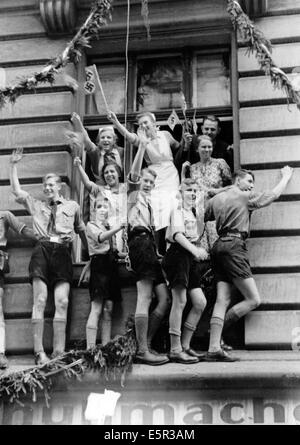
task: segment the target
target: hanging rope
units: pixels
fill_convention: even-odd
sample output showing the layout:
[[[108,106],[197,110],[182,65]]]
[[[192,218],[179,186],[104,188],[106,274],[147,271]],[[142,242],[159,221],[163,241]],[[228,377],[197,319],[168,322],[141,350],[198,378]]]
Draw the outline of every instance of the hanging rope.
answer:
[[[124,116],[124,121],[125,129],[127,126],[127,114],[128,100],[127,102],[128,94],[128,88],[129,66],[129,58],[128,54],[129,50],[129,45],[130,23],[130,0],[127,0],[127,15],[126,34],[125,57],[125,85]],[[132,271],[129,255],[128,238],[128,218],[127,223],[125,228],[123,230],[122,237],[125,253],[125,266],[128,271]],[[126,157],[127,159],[126,153],[127,149],[126,148],[127,144],[126,143],[126,134],[124,137],[124,158],[123,165],[124,177],[124,181],[126,181]]]

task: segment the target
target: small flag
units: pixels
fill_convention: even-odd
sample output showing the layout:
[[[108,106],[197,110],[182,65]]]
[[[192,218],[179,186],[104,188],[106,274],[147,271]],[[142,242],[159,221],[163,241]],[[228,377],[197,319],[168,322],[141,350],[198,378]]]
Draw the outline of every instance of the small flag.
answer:
[[[93,71],[93,67],[86,67],[85,70],[86,76],[86,80],[84,84],[84,89],[85,93],[89,95],[94,93],[96,89],[95,82],[95,76]]]
[[[181,123],[179,118],[175,110],[173,109],[169,117],[168,118],[167,123],[168,125],[171,129],[173,131],[176,125]]]
[[[100,114],[101,111],[100,104],[102,98],[107,114],[110,112],[104,92],[96,66],[97,65],[91,65],[93,66],[86,67],[85,70],[86,76],[86,80],[84,84],[84,89],[86,94],[94,94],[95,92],[95,100],[97,109]]]

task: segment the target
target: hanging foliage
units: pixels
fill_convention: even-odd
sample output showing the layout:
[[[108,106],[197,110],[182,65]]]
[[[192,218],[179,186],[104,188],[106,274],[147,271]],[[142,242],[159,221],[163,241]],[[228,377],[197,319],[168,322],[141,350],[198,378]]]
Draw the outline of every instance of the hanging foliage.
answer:
[[[260,68],[265,74],[270,76],[271,82],[275,88],[282,89],[286,92],[287,100],[297,104],[298,109],[300,109],[300,91],[296,90],[286,74],[279,68],[275,64],[271,54],[272,52],[272,47],[271,43],[260,30],[256,28],[254,24],[244,12],[238,2],[234,0],[227,0],[228,5],[227,9],[231,17],[231,20],[234,28],[238,30],[242,39],[248,44],[248,54],[254,54],[259,64]]]
[[[51,85],[55,82],[55,75],[70,62],[78,62],[82,54],[83,49],[89,47],[92,39],[99,39],[101,28],[106,25],[111,19],[111,13],[113,0],[96,0],[93,4],[89,16],[77,33],[61,54],[51,61],[39,72],[27,78],[20,79],[15,85],[0,89],[0,110],[7,102],[14,103],[18,97],[29,91],[34,91],[38,85],[48,83]]]
[[[133,359],[136,353],[136,344],[134,324],[133,320],[129,319],[127,323],[127,330],[125,335],[116,337],[104,346],[98,345],[94,348],[86,350],[72,350],[61,355],[44,365],[35,367],[25,370],[10,373],[0,377],[0,400],[18,403],[22,405],[22,398],[28,395],[31,396],[33,402],[36,402],[38,393],[43,393],[46,405],[49,406],[50,394],[53,382],[53,377],[58,374],[62,375],[66,379],[74,378],[79,379],[88,371],[97,371],[107,381],[119,381],[123,387],[127,372],[131,370]]]
[[[144,23],[147,33],[147,40],[150,41],[151,39],[150,28],[149,9],[148,4],[148,0],[141,0],[141,16],[143,17]]]

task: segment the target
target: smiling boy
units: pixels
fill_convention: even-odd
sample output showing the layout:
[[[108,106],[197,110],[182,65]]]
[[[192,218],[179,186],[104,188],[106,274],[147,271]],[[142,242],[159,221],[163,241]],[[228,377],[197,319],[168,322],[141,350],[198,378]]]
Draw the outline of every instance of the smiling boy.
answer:
[[[151,350],[151,341],[161,322],[169,306],[169,297],[167,288],[157,253],[157,248],[154,237],[154,225],[153,212],[151,202],[151,192],[155,186],[156,173],[150,168],[146,168],[141,171],[142,161],[146,145],[141,134],[141,143],[133,163],[131,169],[128,179],[128,238],[129,256],[132,268],[136,276],[137,296],[137,302],[135,314],[135,325],[138,348],[136,359],[137,362],[152,365],[160,365],[169,362],[167,355],[158,355]],[[158,297],[158,303],[149,317],[149,310],[152,298],[153,289]]]
[[[11,174],[10,174],[12,190],[16,197],[17,202],[21,203],[33,218],[33,231],[38,240],[32,254],[29,266],[29,278],[33,288],[33,304],[32,319],[34,342],[34,349],[36,364],[41,365],[46,364],[49,360],[43,349],[44,314],[48,293],[48,287],[54,289],[55,312],[53,323],[53,358],[65,351],[66,322],[69,294],[72,281],[72,270],[71,245],[77,232],[87,249],[87,242],[85,234],[85,227],[81,218],[80,206],[74,201],[65,199],[61,195],[61,178],[54,173],[47,174],[43,179],[43,190],[45,201],[35,199],[27,192],[21,189],[17,172],[17,164],[22,158],[22,149],[16,149],[11,156]]]

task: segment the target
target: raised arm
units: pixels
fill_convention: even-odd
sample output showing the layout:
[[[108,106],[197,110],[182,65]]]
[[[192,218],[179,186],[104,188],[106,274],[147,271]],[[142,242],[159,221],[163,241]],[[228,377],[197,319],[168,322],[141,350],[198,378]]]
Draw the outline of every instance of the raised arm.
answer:
[[[286,166],[281,169],[281,175],[282,177],[280,181],[271,191],[267,191],[262,193],[255,194],[255,193],[251,194],[249,199],[248,206],[249,209],[252,210],[268,206],[282,194],[291,178],[293,173],[293,168]]]
[[[272,192],[276,195],[276,199],[282,194],[291,178],[293,174],[293,170],[291,167],[287,166],[286,166],[281,169],[281,175],[282,177],[279,183],[273,188]]]
[[[86,173],[83,168],[82,165],[81,161],[79,157],[75,157],[73,163],[74,167],[76,167],[79,172],[82,183],[83,181],[84,186],[89,192],[92,190],[93,182],[91,181]]]
[[[85,128],[84,127],[79,115],[76,113],[72,113],[71,120],[72,123],[74,128],[74,132],[68,132],[66,133],[69,140],[69,144],[72,149],[74,148],[74,147],[78,149],[81,144],[83,144],[84,148],[87,152],[89,152],[97,150],[97,149],[96,145],[92,142]]]
[[[21,197],[24,192],[21,188],[18,177],[17,168],[17,163],[20,162],[23,156],[23,148],[20,147],[15,150],[13,150],[10,160],[10,181],[12,189],[13,194],[17,197]]]
[[[183,134],[183,136],[181,142],[179,143],[179,147],[176,151],[175,155],[173,154],[174,158],[174,162],[176,166],[180,169],[180,167],[183,163],[184,162],[189,159],[189,152],[191,147],[192,135],[187,132]]]
[[[129,176],[131,181],[136,182],[137,182],[140,176],[143,159],[147,144],[147,140],[145,136],[142,131],[139,131],[139,138],[140,142],[139,147],[131,167],[130,174]]]
[[[136,134],[134,133],[129,132],[119,121],[115,113],[111,111],[110,111],[107,116],[108,120],[114,124],[114,125],[118,130],[126,139],[130,143],[136,145],[138,145],[138,138]]]

